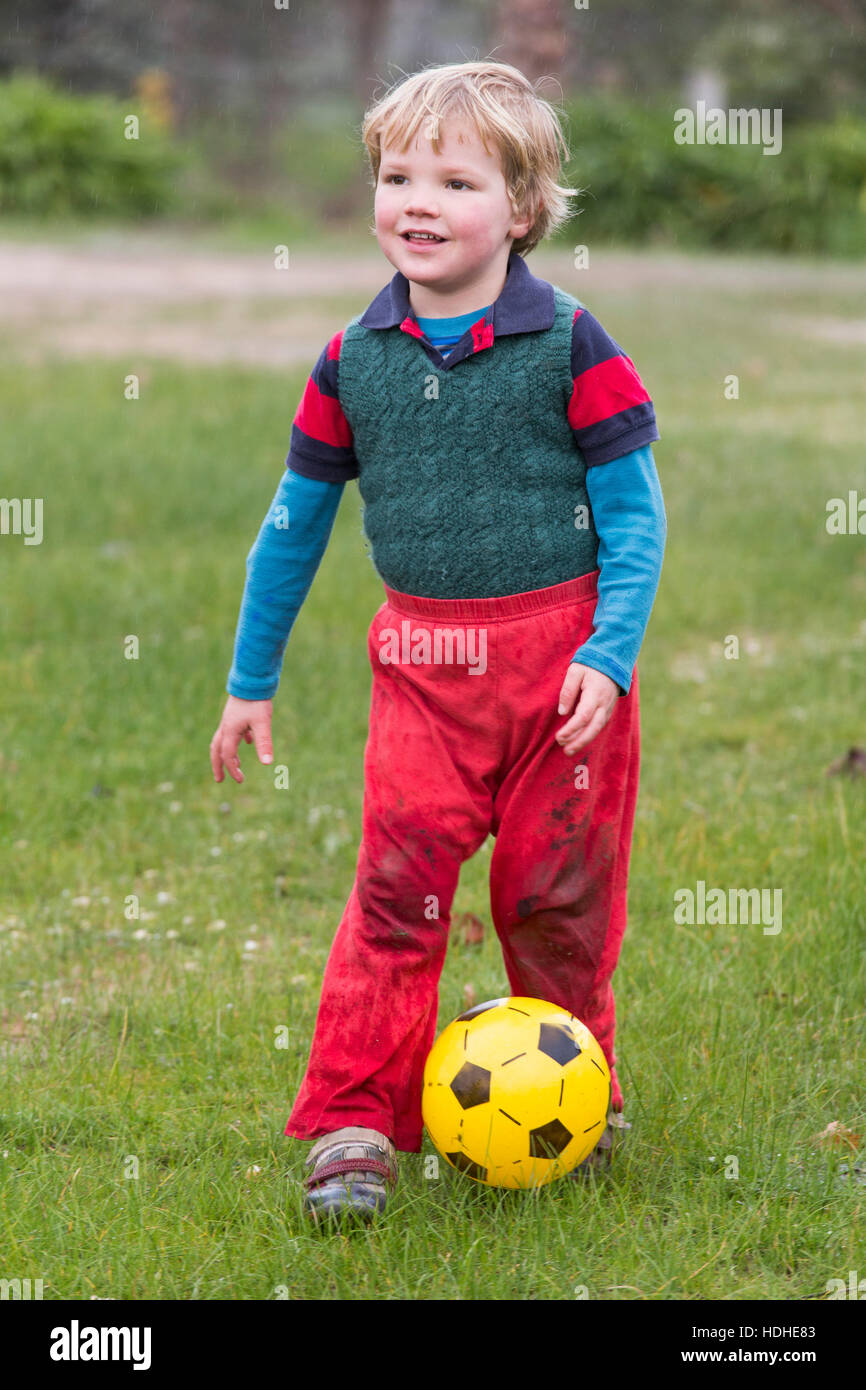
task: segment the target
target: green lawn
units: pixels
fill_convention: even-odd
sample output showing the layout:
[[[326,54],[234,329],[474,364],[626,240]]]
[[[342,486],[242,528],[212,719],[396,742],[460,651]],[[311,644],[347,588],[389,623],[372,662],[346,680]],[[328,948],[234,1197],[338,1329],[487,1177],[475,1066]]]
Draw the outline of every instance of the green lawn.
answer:
[[[629,927],[617,976],[619,1068],[632,1135],[611,1173],[580,1187],[565,1181],[529,1194],[482,1189],[446,1167],[425,1178],[424,1154],[401,1157],[401,1181],[384,1222],[351,1238],[313,1233],[301,1218],[297,1182],[307,1148],[282,1133],[306,1060],[325,957],[355,873],[369,689],[365,634],[382,589],[364,550],[356,485],[347,487],[330,547],[290,642],[274,716],[275,761],[290,766],[288,791],[241,745],[245,784],[213,783],[207,749],[222,707],[247,552],[275,490],[305,374],[186,369],[152,360],[137,403],[122,396],[127,362],[0,364],[4,496],[44,498],[43,544],[0,535],[0,684],[2,1044],[0,1277],[43,1279],[48,1298],[271,1299],[573,1299],[583,1286],[591,1299],[821,1298],[828,1280],[866,1271],[866,1158],[813,1139],[833,1121],[865,1135],[863,1004],[866,987],[866,780],[826,776],[829,763],[866,738],[866,537],[826,534],[826,501],[864,483],[862,384],[866,349],[784,331],[775,315],[850,317],[853,306],[816,272],[804,287],[746,292],[659,288],[584,299],[636,362],[655,400],[663,439],[656,449],[670,532],[662,585],[641,659],[643,768],[632,864]],[[782,889],[783,928],[675,924],[674,893],[701,880],[709,886]],[[453,939],[441,984],[440,1025],[460,1012],[467,983],[479,1000],[508,992],[493,929],[479,946]],[[486,848],[464,868],[454,909],[488,917]],[[740,400],[724,399],[724,377],[740,376]],[[727,636],[739,637],[739,660],[722,657]],[[127,636],[138,636],[139,659],[124,659]]]

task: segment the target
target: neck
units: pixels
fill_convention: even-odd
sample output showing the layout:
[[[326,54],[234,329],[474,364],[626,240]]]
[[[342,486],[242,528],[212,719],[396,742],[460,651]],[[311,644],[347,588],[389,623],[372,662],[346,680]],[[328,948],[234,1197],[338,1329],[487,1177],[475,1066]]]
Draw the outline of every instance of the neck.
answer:
[[[454,317],[482,309],[498,299],[505,285],[510,244],[503,254],[478,277],[468,284],[450,282],[446,285],[431,286],[409,281],[409,300],[411,308],[418,317]]]

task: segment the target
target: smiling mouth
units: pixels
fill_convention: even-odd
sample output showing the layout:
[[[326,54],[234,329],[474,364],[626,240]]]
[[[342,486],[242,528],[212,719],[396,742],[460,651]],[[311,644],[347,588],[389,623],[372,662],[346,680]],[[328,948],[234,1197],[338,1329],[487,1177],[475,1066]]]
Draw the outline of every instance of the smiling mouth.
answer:
[[[446,239],[433,234],[427,233],[407,232],[402,234],[403,239],[409,241],[431,242],[440,243]]]

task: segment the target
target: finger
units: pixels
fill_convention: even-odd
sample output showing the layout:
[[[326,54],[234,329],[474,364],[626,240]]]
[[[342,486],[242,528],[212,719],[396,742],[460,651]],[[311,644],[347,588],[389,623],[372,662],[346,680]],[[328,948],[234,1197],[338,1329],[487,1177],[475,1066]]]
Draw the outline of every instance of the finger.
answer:
[[[241,772],[239,758],[237,750],[240,736],[238,731],[229,729],[223,732],[218,753],[221,761],[232,778],[239,783],[244,780]]]
[[[564,751],[570,756],[591,743],[608,721],[609,714],[601,707],[582,733],[567,744]]]
[[[226,766],[230,776],[238,783],[242,783],[244,779],[241,769],[238,755],[235,753],[227,758],[226,762]]]
[[[209,752],[211,765],[215,781],[219,782],[223,782],[223,773],[222,760],[219,754],[219,742],[220,736],[218,732],[211,741]]]
[[[256,751],[261,763],[268,764],[273,763],[273,750],[269,722],[254,724],[253,729]]]
[[[600,706],[597,697],[593,697],[584,689],[580,699],[573,715],[561,728],[556,735],[557,740],[563,743],[568,742],[571,737],[585,728],[595,715]]]
[[[569,667],[561,688],[558,705],[558,713],[563,714],[572,708],[576,696],[580,689],[584,675],[583,668],[572,663]]]

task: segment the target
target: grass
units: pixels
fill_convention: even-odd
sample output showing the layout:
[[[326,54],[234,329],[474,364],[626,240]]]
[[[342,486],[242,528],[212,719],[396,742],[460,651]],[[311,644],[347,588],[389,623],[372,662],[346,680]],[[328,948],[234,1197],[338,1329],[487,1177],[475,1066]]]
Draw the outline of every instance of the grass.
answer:
[[[664,441],[655,447],[669,516],[664,578],[641,659],[643,765],[631,875],[629,927],[617,976],[619,1068],[632,1135],[608,1176],[519,1194],[480,1188],[424,1154],[405,1157],[387,1220],[354,1236],[313,1234],[301,1219],[297,1183],[306,1149],[282,1133],[306,1060],[324,961],[355,873],[369,686],[365,631],[382,593],[361,541],[357,488],[347,487],[329,550],[290,642],[274,720],[276,762],[290,766],[288,791],[243,746],[244,785],[212,782],[207,748],[221,711],[246,554],[276,487],[305,374],[189,369],[154,360],[137,403],[123,399],[124,363],[0,363],[5,495],[44,498],[44,543],[0,536],[0,684],[2,1027],[0,1277],[44,1279],[46,1298],[191,1299],[575,1299],[798,1299],[824,1296],[827,1281],[866,1267],[862,1149],[824,1147],[813,1138],[833,1120],[862,1136],[866,782],[825,776],[827,764],[865,737],[866,553],[862,537],[826,535],[826,502],[862,481],[862,347],[815,344],[773,328],[775,312],[838,313],[817,266],[806,287],[719,294],[698,286],[607,295],[589,304],[637,363],[655,399]],[[675,924],[673,893],[702,879],[710,886],[782,888],[783,928]],[[481,1000],[508,992],[493,929],[478,946],[453,937],[440,989],[440,1025],[460,1012],[467,983]],[[454,909],[487,917],[487,847],[464,867]],[[740,376],[739,400],[722,395],[727,374]],[[727,636],[739,637],[739,659],[723,657]],[[129,635],[139,638],[138,660],[123,657]]]
[[[330,250],[334,255],[376,249],[372,233],[367,239],[368,244],[360,246],[356,228],[348,220],[317,224],[305,215],[299,215],[289,201],[255,206],[254,210],[239,209],[212,216],[179,215],[132,223],[119,217],[93,217],[71,214],[47,218],[5,211],[0,214],[0,232],[4,241],[19,243],[62,241],[65,246],[85,248],[95,246],[129,250],[141,245],[149,249],[170,248],[187,254],[191,251],[259,252],[262,247],[288,243],[291,249]]]

